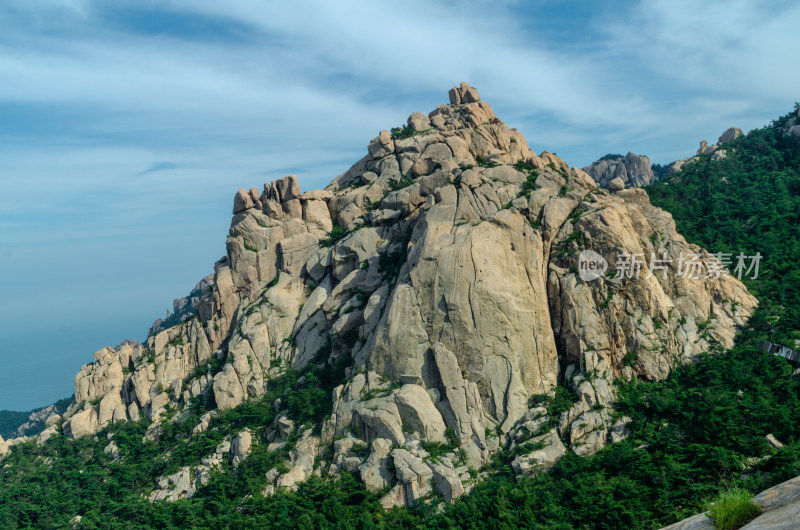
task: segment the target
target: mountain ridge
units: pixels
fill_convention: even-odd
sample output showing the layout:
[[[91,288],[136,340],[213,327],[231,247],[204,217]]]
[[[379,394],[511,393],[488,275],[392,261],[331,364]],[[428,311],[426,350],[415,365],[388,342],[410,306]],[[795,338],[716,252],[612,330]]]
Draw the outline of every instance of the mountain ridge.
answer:
[[[663,380],[678,364],[694,359],[716,344],[732,347],[735,333],[758,304],[741,283],[729,277],[685,278],[678,275],[679,256],[690,252],[710,261],[714,257],[677,234],[671,215],[651,205],[645,192],[637,189],[600,190],[587,174],[546,151],[536,155],[519,132],[508,128],[471,86],[463,83],[449,91],[450,104],[410,116],[406,126],[383,131],[368,144],[367,155],[323,189],[303,192],[293,175],[235,194],[226,256],[216,263],[213,280],[197,292],[196,314],[174,326],[151,334],[143,345],[131,342],[100,350],[76,377],[75,403],[36,438],[41,444],[60,433],[78,440],[124,420],[149,423],[145,438],[156,441],[183,425],[194,436],[205,432],[229,411],[272,394],[273,386],[288,385],[273,404],[276,414],[271,424],[233,433],[208,450],[208,458],[160,477],[149,497],[154,501],[190,498],[226,459],[239,465],[258,447],[287,458],[264,474],[263,494],[294,488],[311,477],[357,472],[370,492],[382,492],[383,507],[411,505],[438,491],[449,503],[473,488],[476,473],[502,448],[515,452],[511,465],[518,476],[538,473],[567,454],[591,455],[628,435],[627,419],[614,413],[615,379]],[[661,275],[642,263],[643,278],[611,275],[588,282],[579,276],[577,257],[585,250],[595,251],[617,269],[624,254],[670,258]],[[113,440],[106,448],[111,455],[120,451]]]

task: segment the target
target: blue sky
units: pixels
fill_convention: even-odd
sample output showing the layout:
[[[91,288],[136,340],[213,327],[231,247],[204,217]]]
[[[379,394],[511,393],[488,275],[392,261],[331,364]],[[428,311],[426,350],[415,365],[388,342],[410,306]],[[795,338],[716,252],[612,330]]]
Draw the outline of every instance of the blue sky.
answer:
[[[535,151],[551,150],[575,166],[583,166],[609,152],[636,151],[662,164],[694,153],[701,138],[713,142],[728,126],[753,129],[788,111],[799,98],[800,5],[790,1],[510,2],[457,1],[355,2],[172,1],[14,0],[0,4],[0,294],[0,409],[30,409],[72,394],[75,374],[96,349],[130,338],[142,340],[149,325],[204,276],[223,253],[234,192],[292,173],[297,174],[304,190],[323,186],[364,154],[368,142],[379,130],[402,124],[412,111],[428,112],[447,100],[447,89],[464,79],[474,85],[506,123],[521,130]]]

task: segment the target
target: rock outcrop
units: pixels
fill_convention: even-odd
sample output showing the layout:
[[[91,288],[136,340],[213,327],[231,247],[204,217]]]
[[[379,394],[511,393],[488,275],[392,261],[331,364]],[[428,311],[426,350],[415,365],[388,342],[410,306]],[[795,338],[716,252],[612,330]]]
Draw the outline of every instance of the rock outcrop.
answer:
[[[712,160],[719,160],[724,159],[727,155],[727,151],[721,147],[744,134],[742,130],[736,127],[732,127],[725,130],[720,136],[716,144],[709,145],[706,140],[702,140],[695,156],[678,160],[669,165],[668,171],[670,175],[680,170],[683,166],[696,160],[701,155],[710,154]]]
[[[214,453],[206,457],[196,466],[184,466],[171,475],[160,477],[156,480],[157,486],[148,497],[149,502],[163,501],[172,502],[193,497],[198,489],[209,482],[211,471],[221,469],[226,458],[235,469],[250,453],[252,440],[250,431],[244,430],[231,439],[227,437],[216,447]],[[106,452],[114,452],[110,444]],[[117,458],[119,458],[119,452],[117,448]]]
[[[162,331],[185,321],[193,317],[196,313],[196,307],[202,299],[208,296],[210,292],[211,285],[213,281],[213,274],[209,274],[196,284],[193,290],[185,297],[174,299],[173,304],[173,313],[167,312],[166,319],[157,319],[150,328],[148,335],[154,335]]]
[[[311,476],[357,471],[372,491],[385,491],[384,506],[415,503],[437,490],[449,502],[471,488],[470,470],[478,469],[500,448],[514,447],[514,470],[529,474],[553,464],[568,450],[587,455],[626,435],[625,421],[613,415],[614,378],[662,380],[677,363],[686,362],[716,343],[731,347],[736,327],[743,324],[757,303],[740,282],[726,275],[684,275],[686,257],[710,263],[714,257],[680,237],[669,214],[652,206],[641,188],[603,190],[584,172],[545,151],[537,155],[519,132],[506,126],[473,87],[463,84],[450,91],[450,101],[427,115],[412,113],[406,127],[381,132],[367,145],[367,154],[323,190],[303,191],[293,175],[235,194],[226,255],[216,263],[213,277],[193,304],[197,314],[181,323],[150,335],[144,344],[128,342],[98,351],[76,377],[75,403],[64,415],[62,431],[72,437],[90,435],[116,421],[143,417],[153,424],[147,436],[159,436],[158,423],[172,411],[185,411],[198,400],[225,411],[264,394],[267,384],[290,368],[346,366],[345,379],[331,391],[332,413],[318,426],[296,425],[280,400],[274,404],[279,413],[262,440],[249,434],[234,441],[229,463],[236,466],[244,447],[258,443],[289,452],[285,467],[267,472],[265,493],[294,486]],[[152,500],[185,498],[203,479],[204,471],[190,466],[162,480]],[[583,250],[591,250],[609,263],[608,274],[588,281],[581,278],[578,259]],[[553,397],[559,385],[570,388],[578,400],[553,419],[541,404]],[[444,448],[435,459],[425,448]],[[208,429],[207,416],[194,429]]]
[[[32,410],[28,413],[27,418],[16,427],[10,427],[10,431],[5,433],[8,438],[34,437],[39,434],[52,424],[52,422],[60,420],[60,416],[70,405],[71,399],[67,398],[50,405]]]
[[[646,186],[655,183],[656,179],[653,173],[650,160],[647,156],[639,155],[629,152],[626,156],[614,155],[608,155],[594,162],[583,169],[590,177],[602,187],[608,188],[612,181],[619,178],[627,188]]]
[[[782,130],[783,134],[796,137],[800,137],[800,106],[795,106],[795,114],[787,119],[785,124],[783,125]]]

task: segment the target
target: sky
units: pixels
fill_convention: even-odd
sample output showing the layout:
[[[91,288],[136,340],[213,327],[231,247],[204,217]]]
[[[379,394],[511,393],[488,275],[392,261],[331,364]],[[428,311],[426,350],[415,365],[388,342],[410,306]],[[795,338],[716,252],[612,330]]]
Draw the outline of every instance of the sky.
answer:
[[[74,376],[96,350],[129,338],[144,340],[148,327],[209,272],[223,254],[235,191],[296,173],[304,190],[322,187],[365,154],[367,144],[380,130],[402,125],[413,111],[429,112],[447,100],[447,90],[463,80],[473,84],[507,124],[520,130],[537,153],[549,149],[579,168],[610,152],[646,154],[657,164],[693,155],[702,139],[713,143],[726,127],[757,128],[790,111],[800,96],[800,69],[796,68],[800,39],[800,4],[793,1],[499,1],[407,1],[403,2],[207,0],[11,0],[0,3],[0,294],[0,409],[26,410],[51,403],[74,392]]]

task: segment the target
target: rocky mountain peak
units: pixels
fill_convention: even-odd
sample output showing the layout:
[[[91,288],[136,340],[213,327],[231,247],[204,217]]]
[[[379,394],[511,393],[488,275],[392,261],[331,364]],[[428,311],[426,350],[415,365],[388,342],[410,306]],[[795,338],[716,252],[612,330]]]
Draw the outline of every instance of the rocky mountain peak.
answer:
[[[461,82],[459,86],[451,88],[449,94],[450,105],[459,105],[469,103],[475,103],[481,100],[476,89],[465,82]]]
[[[612,181],[620,179],[624,187],[640,187],[654,183],[655,179],[650,160],[647,156],[639,155],[629,152],[626,156],[616,155],[607,155],[582,169],[600,186],[608,188]]]
[[[677,172],[685,165],[696,161],[700,155],[706,154],[710,154],[712,160],[723,160],[727,155],[726,149],[721,148],[725,144],[734,140],[744,134],[741,129],[734,127],[730,127],[721,134],[716,144],[709,145],[706,140],[701,140],[699,148],[694,156],[675,161],[670,164],[668,170],[669,174]]]
[[[280,413],[260,434],[223,442],[209,459],[240,461],[255,442],[277,451],[293,439],[288,472],[267,472],[268,490],[294,487],[313,473],[325,476],[357,471],[370,491],[385,491],[383,506],[411,504],[436,488],[448,501],[466,492],[473,482],[468,470],[481,468],[499,448],[517,448],[512,466],[521,475],[553,464],[569,449],[585,455],[626,436],[626,419],[613,415],[614,378],[663,380],[675,364],[690,360],[717,342],[727,347],[757,303],[740,282],[728,276],[693,277],[681,273],[681,259],[690,254],[709,263],[714,257],[680,237],[670,214],[652,206],[642,189],[603,190],[582,170],[545,151],[537,155],[519,132],[503,123],[473,87],[463,83],[449,91],[450,102],[427,114],[412,113],[404,126],[382,131],[367,145],[365,156],[323,189],[303,192],[294,174],[235,194],[226,255],[215,264],[213,278],[198,291],[194,317],[150,335],[145,344],[128,343],[100,350],[76,377],[75,403],[51,429],[76,437],[92,434],[112,422],[143,417],[151,424],[147,436],[159,437],[161,421],[183,421],[199,402],[206,408],[193,431],[206,430],[213,415],[264,395],[269,384],[293,370],[307,377],[335,378],[325,387],[330,413],[312,425],[296,420],[282,398],[273,404]],[[173,500],[189,494],[209,470],[189,467],[161,480],[152,498]],[[575,396],[575,402],[552,416],[542,404],[560,388]],[[608,273],[587,277],[580,270],[582,254],[605,264]],[[451,444],[452,452],[432,460],[422,444]],[[626,258],[639,262],[626,273]]]
[[[700,142],[700,147],[697,152],[697,155],[713,153],[723,145],[723,144],[731,142],[743,134],[741,129],[734,127],[730,127],[721,134],[716,144],[709,145],[705,139]]]
[[[743,131],[741,129],[734,127],[730,127],[723,132],[718,139],[717,145],[721,145],[730,142],[743,135]]]

